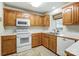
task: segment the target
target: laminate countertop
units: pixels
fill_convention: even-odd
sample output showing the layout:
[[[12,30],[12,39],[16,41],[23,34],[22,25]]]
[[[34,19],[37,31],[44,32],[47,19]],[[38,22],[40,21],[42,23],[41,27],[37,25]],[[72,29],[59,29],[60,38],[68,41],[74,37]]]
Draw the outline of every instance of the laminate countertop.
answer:
[[[79,40],[79,35],[78,34],[74,34],[66,33],[65,34],[61,33],[60,34],[48,33],[50,35],[56,35],[58,37],[66,38],[75,40]]]
[[[74,40],[79,40],[79,35],[78,34],[68,33],[62,33],[56,34],[52,32],[34,32],[37,33],[45,33],[51,35],[56,35],[58,37],[66,38]],[[34,33],[33,31],[32,35]]]
[[[16,35],[16,33],[10,32],[2,32],[1,34],[0,32],[0,36],[5,36],[12,35]]]
[[[71,54],[75,56],[79,56],[79,41],[77,41],[77,42],[73,44],[68,48],[67,47],[66,52],[69,52],[67,53]]]

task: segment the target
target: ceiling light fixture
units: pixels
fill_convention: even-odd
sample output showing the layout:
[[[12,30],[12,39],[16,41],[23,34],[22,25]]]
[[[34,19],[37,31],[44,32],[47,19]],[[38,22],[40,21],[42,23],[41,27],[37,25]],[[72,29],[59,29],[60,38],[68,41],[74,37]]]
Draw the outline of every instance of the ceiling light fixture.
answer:
[[[38,7],[44,2],[30,2],[30,4],[34,7]]]

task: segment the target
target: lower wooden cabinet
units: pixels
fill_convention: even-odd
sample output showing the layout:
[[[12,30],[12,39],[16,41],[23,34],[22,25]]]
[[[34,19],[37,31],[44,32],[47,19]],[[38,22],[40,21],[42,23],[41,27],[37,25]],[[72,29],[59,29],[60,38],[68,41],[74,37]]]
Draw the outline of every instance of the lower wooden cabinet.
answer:
[[[58,51],[57,50],[57,37],[55,35],[45,34],[43,32],[42,37],[42,45],[54,52]]]
[[[47,34],[43,33],[35,33],[37,34],[33,34],[32,37],[32,47],[36,47],[37,46],[42,45],[52,51],[55,52],[57,51],[57,37],[54,35]]]
[[[54,35],[50,35],[49,38],[49,46],[48,47],[51,51],[56,52],[57,52],[57,37]]]
[[[42,45],[48,48],[48,41],[49,43],[48,39],[49,40],[48,38],[44,38],[43,40],[42,38]]]
[[[13,36],[3,36],[1,37],[2,49],[1,48],[2,52],[2,55],[6,55],[11,54],[16,52],[16,36],[12,35]]]
[[[32,47],[35,47],[41,45],[41,33],[35,33],[37,34],[32,34]]]
[[[42,45],[47,48],[48,48],[48,46],[49,40],[48,35],[43,33],[42,36]]]

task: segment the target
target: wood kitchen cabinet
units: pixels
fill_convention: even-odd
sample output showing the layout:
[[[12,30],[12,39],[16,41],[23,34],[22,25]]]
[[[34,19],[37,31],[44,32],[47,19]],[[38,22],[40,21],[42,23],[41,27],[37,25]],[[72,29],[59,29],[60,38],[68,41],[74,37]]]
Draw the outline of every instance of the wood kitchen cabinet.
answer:
[[[47,34],[43,33],[42,36],[42,45],[54,52],[58,51],[57,50],[57,37],[54,35]]]
[[[16,12],[14,10],[4,9],[4,26],[15,26],[16,24]]]
[[[78,2],[74,4],[74,17],[75,21],[74,19],[74,24],[79,24],[79,2]]]
[[[48,48],[49,39],[48,34],[42,33],[42,45],[47,48]]]
[[[41,44],[41,33],[34,33],[36,34],[32,34],[32,47],[40,46]]]
[[[79,24],[79,3],[77,2],[78,3],[74,3],[70,5],[64,7],[63,10],[63,24],[66,25],[75,25]]]
[[[29,18],[30,20],[30,22],[31,26],[35,26],[46,27],[50,26],[50,20],[48,15],[43,16],[34,14],[28,14],[24,12],[13,10],[4,8],[4,26],[16,26],[16,19],[19,18]]]
[[[2,49],[1,47],[2,53],[2,55],[6,55],[11,54],[16,52],[16,36],[14,35],[10,36],[12,35],[8,36],[3,36],[1,37],[1,41]]]
[[[35,18],[36,26],[42,26],[42,23],[41,16],[37,15],[36,16]]]
[[[16,19],[19,18],[30,18],[30,14],[28,14],[24,12],[13,10],[4,8],[4,26],[16,26]]]
[[[43,20],[43,26],[47,26],[46,27],[50,26],[50,19],[48,15],[44,15],[46,16],[43,16],[42,22]]]
[[[25,13],[20,11],[16,11],[16,19],[19,18],[28,18],[29,19],[30,18],[30,14]]]
[[[44,33],[34,33],[36,34],[32,34],[32,47],[34,47],[42,45],[52,51],[56,53],[57,51],[57,37],[54,35],[52,35]]]
[[[49,35],[49,45],[48,46],[50,50],[56,53],[57,49],[57,37],[54,35]]]
[[[16,13],[16,18],[22,18],[22,12],[18,11]]]
[[[30,18],[30,22],[31,26],[35,26],[35,15],[31,15]]]
[[[31,26],[42,26],[42,19],[40,15],[31,15],[30,18]]]

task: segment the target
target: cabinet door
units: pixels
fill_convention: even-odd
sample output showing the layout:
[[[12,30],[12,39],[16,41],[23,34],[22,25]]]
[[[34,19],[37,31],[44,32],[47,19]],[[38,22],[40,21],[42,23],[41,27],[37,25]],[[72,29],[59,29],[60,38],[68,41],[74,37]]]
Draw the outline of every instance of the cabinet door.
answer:
[[[48,48],[49,39],[47,34],[42,34],[42,45]]]
[[[38,42],[37,38],[33,33],[32,36],[32,47],[34,47],[38,46]]]
[[[35,47],[41,45],[41,34],[39,33],[35,33],[37,34],[32,34],[32,47]]]
[[[13,53],[17,52],[16,51],[16,37],[14,36],[3,36],[2,39],[2,55],[7,55]]]
[[[39,26],[39,16],[37,15],[35,15],[35,26]]]
[[[30,18],[30,22],[31,26],[35,26],[35,15],[31,15]]]
[[[43,41],[42,42],[43,46],[46,46],[44,47],[48,48],[48,39],[50,38],[45,38],[41,40]]]
[[[38,40],[37,38],[38,42],[38,45],[41,45],[41,41],[42,37],[41,38],[41,33],[38,33],[37,36]]]
[[[74,4],[74,21],[73,19],[74,23],[75,24],[79,24],[79,2],[78,2]]]
[[[43,20],[44,20],[43,16],[40,16],[40,20],[39,23],[40,21],[40,26],[43,26]]]
[[[75,41],[70,39],[65,38],[57,37],[57,54],[58,54],[62,56],[66,55],[65,54],[65,50],[74,43],[75,43]]]
[[[37,21],[36,25],[38,26],[42,26],[42,21],[41,16],[38,15],[37,18],[37,19],[36,23]]]
[[[42,24],[43,20],[41,16],[37,15],[31,15],[30,18],[31,26],[42,26]]]
[[[57,50],[57,40],[56,36],[52,35],[48,37],[50,38],[49,41],[49,49],[53,51],[54,52],[58,51]]]
[[[45,16],[44,17],[43,22],[43,26],[50,26],[50,20],[48,15],[47,15]]]
[[[4,25],[7,26],[15,26],[16,24],[16,12],[12,10],[10,10],[4,9]]]
[[[63,10],[63,24],[65,25],[69,25],[73,24],[73,5],[72,5],[65,7]]]
[[[16,14],[16,18],[22,18],[22,12],[17,11]]]

